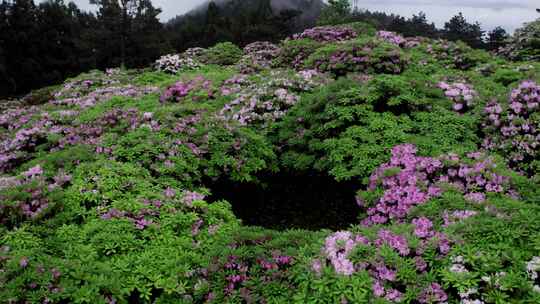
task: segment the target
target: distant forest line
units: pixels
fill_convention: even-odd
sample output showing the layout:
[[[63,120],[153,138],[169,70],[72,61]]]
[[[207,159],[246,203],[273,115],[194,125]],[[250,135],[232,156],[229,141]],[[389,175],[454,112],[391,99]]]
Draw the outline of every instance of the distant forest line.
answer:
[[[33,89],[60,83],[66,78],[89,70],[123,66],[129,68],[147,67],[161,55],[183,51],[191,47],[209,47],[219,42],[230,41],[241,46],[256,41],[266,41],[277,42],[294,33],[316,25],[326,25],[362,21],[371,23],[380,29],[398,32],[405,36],[421,36],[464,41],[473,47],[493,50],[503,46],[508,35],[501,26],[488,33],[484,32],[479,23],[470,23],[460,14],[449,20],[441,30],[421,12],[409,18],[397,15],[363,10],[352,11],[348,0],[331,0],[328,5],[319,0],[290,0],[285,3],[268,0],[237,0],[221,1],[218,5],[212,0],[205,6],[185,15],[173,18],[164,24],[157,18],[161,11],[149,0],[89,0],[97,8],[96,13],[83,11],[72,2],[67,3],[62,0],[50,0],[37,4],[32,0],[3,0],[0,4],[0,99],[22,95]]]

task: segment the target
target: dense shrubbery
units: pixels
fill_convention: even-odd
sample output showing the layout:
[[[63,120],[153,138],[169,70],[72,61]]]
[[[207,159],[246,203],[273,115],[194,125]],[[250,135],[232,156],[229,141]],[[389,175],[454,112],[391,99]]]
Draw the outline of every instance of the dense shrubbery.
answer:
[[[175,57],[162,58],[156,70],[91,72],[66,81],[62,87],[45,89],[33,106],[9,109],[0,114],[0,303],[495,303],[538,303],[540,299],[540,195],[538,155],[539,143],[540,65],[531,62],[511,63],[457,43],[408,38],[356,24],[335,28],[314,28],[276,45],[266,42],[250,44],[243,50],[227,42],[208,49],[195,48]],[[328,176],[350,187],[353,225],[340,231],[273,230],[243,226],[232,211],[235,201],[226,202],[212,192],[229,184],[257,185],[263,196],[272,196],[263,181],[290,175],[284,182]],[[300,199],[292,185],[268,201],[279,205],[263,209],[287,213],[288,203],[277,199],[288,196]],[[181,63],[189,58],[205,64],[193,70]],[[339,205],[328,214],[339,214],[351,208]],[[306,201],[294,203],[310,209],[319,202]],[[330,193],[322,199],[339,198]]]
[[[512,167],[531,176],[540,177],[537,175],[540,168],[540,160],[539,156],[540,144],[540,87],[534,81],[525,81],[520,84],[518,88],[513,90],[509,97],[508,103],[504,105],[495,101],[490,102],[485,108],[486,120],[484,124],[488,135],[484,142],[484,147],[495,151],[499,151],[508,158]]]
[[[260,71],[265,69],[269,69],[273,65],[273,60],[277,57],[280,52],[280,48],[276,45],[269,42],[256,42],[248,45],[244,48],[244,55],[238,64],[238,67],[241,73],[248,74]]]
[[[205,61],[210,64],[229,65],[233,65],[237,63],[241,59],[242,55],[242,50],[237,46],[229,42],[223,42],[225,43],[220,43],[210,48],[204,53]]]
[[[320,47],[324,45],[316,41],[309,39],[299,39],[297,40],[286,40],[282,42],[281,49],[278,56],[276,60],[276,65],[283,67],[292,67],[296,69],[301,69],[304,65],[304,61]]]
[[[391,44],[369,38],[350,41],[340,44],[334,44],[322,47],[309,56],[305,63],[306,67],[315,68],[322,72],[329,72],[337,76],[343,76],[350,72],[377,73],[399,74],[404,70],[407,60],[401,50],[397,47]]]

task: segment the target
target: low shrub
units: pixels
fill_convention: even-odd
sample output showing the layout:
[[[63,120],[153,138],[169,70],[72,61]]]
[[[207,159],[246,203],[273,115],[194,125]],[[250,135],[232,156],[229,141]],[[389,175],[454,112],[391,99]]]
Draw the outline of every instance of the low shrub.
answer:
[[[201,64],[194,59],[190,57],[182,57],[176,54],[174,55],[169,54],[161,57],[155,62],[155,68],[159,71],[168,73],[175,74],[179,73],[180,71],[193,70],[200,68]]]
[[[373,39],[360,39],[352,41],[338,44],[333,44],[320,48],[310,56],[305,62],[306,67],[314,68],[322,72],[329,72],[337,76],[342,76],[352,72],[359,72],[372,74],[377,73],[399,74],[405,69],[407,62],[406,56],[399,47],[392,44]]]
[[[204,55],[206,62],[210,64],[225,65],[233,65],[237,63],[241,59],[242,55],[242,50],[237,46],[230,42],[222,42],[224,43],[219,43],[212,47],[207,50]]]
[[[305,60],[319,48],[324,44],[311,39],[298,39],[296,40],[286,40],[282,42],[279,53],[277,57],[274,62],[274,64],[280,67],[292,67],[295,69],[300,69],[304,67]]]

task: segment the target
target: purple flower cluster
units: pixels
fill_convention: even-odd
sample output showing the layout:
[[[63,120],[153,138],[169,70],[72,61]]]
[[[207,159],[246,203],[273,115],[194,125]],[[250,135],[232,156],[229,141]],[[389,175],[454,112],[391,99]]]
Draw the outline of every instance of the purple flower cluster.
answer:
[[[410,252],[407,240],[404,236],[399,235],[395,234],[388,230],[382,229],[378,233],[378,239],[373,243],[379,247],[383,245],[387,245],[391,247],[396,250],[399,254],[403,256],[407,256]]]
[[[540,114],[540,85],[532,81],[524,81],[516,89],[511,92],[507,108],[496,101],[492,101],[485,107],[484,111],[486,116],[484,126],[488,135],[483,144],[484,148],[491,150],[499,151],[504,153],[509,161],[511,167],[532,175],[534,174],[531,164],[534,160],[538,160],[540,149]]]
[[[472,86],[461,82],[455,83],[450,84],[445,82],[440,82],[437,86],[445,91],[445,96],[454,102],[453,109],[458,112],[465,112],[469,109],[474,105],[474,100],[478,97],[478,93],[472,88]]]
[[[362,224],[370,226],[370,225],[387,223],[391,219],[401,219],[405,218],[411,208],[426,202],[431,198],[440,194],[441,190],[431,182],[443,167],[443,163],[437,159],[426,157],[420,157],[416,156],[416,147],[409,144],[396,146],[392,150],[392,156],[389,163],[383,164],[374,172],[370,178],[369,190],[375,190],[380,183],[385,190],[383,195],[378,201],[375,207],[367,209],[368,217],[363,220]],[[391,170],[396,174],[387,174]]]
[[[0,195],[0,201],[13,202],[14,204],[5,204],[0,205],[0,223],[11,220],[12,214],[21,215],[26,219],[35,219],[41,216],[50,206],[50,202],[48,198],[48,193],[62,187],[66,186],[71,180],[71,176],[62,171],[58,171],[56,175],[51,178],[46,178],[43,169],[39,164],[23,172],[18,176],[0,178],[0,191],[6,189],[17,187],[19,191],[27,194],[25,198],[14,200],[8,196],[4,196]]]
[[[352,28],[345,26],[322,26],[308,29],[301,33],[294,35],[290,38],[294,40],[303,39],[311,39],[320,42],[329,42],[344,41],[354,39],[359,35]]]
[[[183,196],[182,201],[186,206],[192,207],[194,201],[200,201],[205,199],[206,195],[196,192],[190,191],[186,191]]]
[[[433,230],[432,232],[433,227],[433,223],[428,219],[424,217],[420,217],[422,218],[413,219],[412,223],[415,227],[414,233],[417,237],[422,238],[428,238],[432,236],[433,234]]]
[[[259,257],[254,259],[254,261],[250,259],[243,259],[234,255],[227,256],[227,261],[223,265],[223,272],[227,273],[225,280],[227,283],[224,290],[224,294],[227,296],[231,296],[236,291],[238,291],[245,296],[249,294],[249,284],[245,284],[253,277],[256,277],[264,282],[269,282],[278,279],[287,272],[287,269],[293,264],[294,260],[292,256],[282,255],[277,251],[272,253],[272,257]],[[261,272],[257,274],[256,272]]]
[[[20,129],[23,125],[27,124],[38,112],[38,107],[33,106],[31,107],[23,107],[10,109],[0,114],[0,127],[6,129],[7,131],[11,131]]]
[[[475,216],[477,213],[476,211],[468,210],[459,210],[451,213],[445,212],[443,215],[443,219],[444,223],[443,226],[446,227],[468,218]]]
[[[149,208],[144,208],[136,212],[128,212],[112,208],[105,213],[101,215],[101,219],[105,220],[118,219],[126,219],[133,223],[133,224],[136,229],[143,230],[154,223],[151,217],[159,217],[160,213],[158,210],[154,210]],[[161,202],[158,200],[154,200],[152,203],[154,207],[158,208],[162,206]]]
[[[87,108],[92,107],[101,102],[106,101],[116,96],[123,97],[137,98],[142,96],[159,92],[158,87],[138,87],[131,85],[124,86],[114,86],[99,88],[85,95],[76,96],[67,98],[58,98],[50,102],[53,104],[58,105],[77,106],[81,108]]]
[[[348,256],[356,246],[357,242],[362,240],[353,239],[352,233],[347,231],[341,231],[333,234],[327,237],[325,241],[324,252],[325,257],[333,266],[336,273],[345,275],[349,275],[354,274],[355,270],[353,262],[348,259]]]
[[[251,85],[252,83],[253,82],[249,81],[247,75],[239,74],[230,78],[225,81],[224,82],[221,87],[220,90],[221,95],[226,96],[227,96],[240,92],[244,86],[245,87]]]
[[[399,46],[404,46],[407,41],[407,40],[400,35],[394,32],[388,31],[378,31],[377,33],[377,37],[385,41],[393,44]]]
[[[414,251],[411,247],[405,236],[384,229],[380,229],[375,240],[371,242],[368,238],[361,235],[355,235],[348,231],[342,231],[336,232],[326,238],[324,246],[321,251],[324,260],[316,259],[312,261],[312,270],[320,276],[322,272],[323,265],[331,266],[337,274],[349,276],[358,271],[367,271],[373,281],[372,291],[375,296],[393,302],[398,302],[402,300],[403,295],[396,287],[403,286],[397,276],[397,269],[387,264],[380,256],[381,247],[386,246],[390,247],[402,256],[413,260],[419,275],[426,273],[428,266],[422,256],[428,246],[438,246],[440,254],[444,255],[449,252],[449,242],[444,234],[432,231],[432,224],[428,219],[422,218],[414,221],[416,227],[415,232],[420,232],[420,244]],[[374,255],[373,259],[367,258],[357,263],[352,260],[350,255],[359,245],[368,247],[367,252]]]
[[[404,70],[407,63],[407,59],[403,55],[400,48],[393,45],[381,44],[380,40],[373,39],[368,41],[354,41],[339,45],[333,50],[321,49],[309,57],[306,62],[306,66],[316,69],[321,72],[327,72],[339,76],[348,75],[346,74],[356,72],[365,73],[378,73],[399,74]]]
[[[496,166],[490,158],[485,158],[483,154],[473,153],[467,155],[473,160],[468,162],[454,154],[444,155],[438,158],[416,156],[416,148],[412,145],[406,144],[393,147],[391,161],[380,166],[370,177],[369,191],[374,191],[381,185],[384,192],[374,206],[367,209],[368,217],[362,221],[362,225],[384,224],[391,220],[402,221],[414,206],[420,205],[441,194],[440,184],[448,184],[463,192],[466,197],[482,203],[486,193],[500,193],[515,195],[514,191],[508,187],[509,179],[493,172]]]
[[[162,103],[171,101],[172,102],[180,102],[192,94],[197,93],[203,93],[203,96],[191,96],[192,100],[199,98],[212,98],[214,95],[214,89],[212,86],[212,82],[208,80],[201,76],[200,76],[188,81],[180,81],[171,86],[167,88],[165,92],[161,95],[160,100]]]
[[[420,303],[430,304],[435,303],[446,303],[448,297],[447,295],[440,285],[440,284],[436,283],[432,283],[431,285],[424,290],[418,299]]]
[[[13,138],[6,138],[0,142],[0,172],[7,172],[29,156],[28,154],[32,153],[39,144],[45,142],[47,137],[46,126],[40,121],[33,126],[33,127],[21,129],[16,132]]]
[[[274,59],[278,56],[280,52],[280,48],[276,45],[269,42],[255,42],[247,45],[244,49],[244,55],[240,61],[237,66],[242,74],[249,74],[270,68]]]

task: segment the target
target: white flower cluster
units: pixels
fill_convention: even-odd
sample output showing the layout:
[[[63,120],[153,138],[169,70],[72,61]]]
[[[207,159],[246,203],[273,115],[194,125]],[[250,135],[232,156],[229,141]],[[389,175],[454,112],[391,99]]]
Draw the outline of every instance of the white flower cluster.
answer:
[[[155,62],[155,66],[158,71],[162,71],[167,73],[176,74],[181,71],[198,69],[202,65],[197,61],[189,57],[182,57],[177,54],[170,54],[161,57]]]
[[[538,274],[540,271],[540,257],[537,256],[527,263],[527,272],[529,276],[530,279],[536,283],[536,282],[538,278]],[[533,290],[540,293],[540,286],[536,284],[533,284]]]
[[[485,302],[479,299],[473,299],[479,297],[478,289],[473,287],[468,289],[465,291],[460,291],[459,294],[461,300],[460,304],[484,304]],[[465,265],[465,260],[463,256],[456,256],[451,258],[452,263],[453,263],[450,269],[451,272],[461,274],[465,273],[469,273],[469,271]]]

